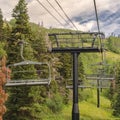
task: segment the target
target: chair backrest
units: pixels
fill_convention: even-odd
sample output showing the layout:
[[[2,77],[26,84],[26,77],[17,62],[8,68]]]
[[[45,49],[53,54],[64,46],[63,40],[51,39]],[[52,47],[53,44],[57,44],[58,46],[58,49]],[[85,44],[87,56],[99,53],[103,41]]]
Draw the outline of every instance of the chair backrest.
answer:
[[[12,73],[11,71],[11,76],[10,80],[7,76],[7,81],[6,86],[13,86],[28,85],[42,85],[47,84],[49,85],[51,81],[51,71],[49,63],[44,62],[40,62],[30,61],[26,60],[28,61],[24,61],[17,63],[8,65],[7,67],[10,69],[11,69]]]

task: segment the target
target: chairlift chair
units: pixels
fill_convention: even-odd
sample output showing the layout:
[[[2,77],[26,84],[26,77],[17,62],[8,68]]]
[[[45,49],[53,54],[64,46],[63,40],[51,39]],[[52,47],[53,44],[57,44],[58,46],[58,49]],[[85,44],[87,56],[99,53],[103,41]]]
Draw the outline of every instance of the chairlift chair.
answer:
[[[83,83],[79,78],[78,83],[78,88],[91,88],[91,86],[87,85],[89,84]],[[73,89],[73,80],[71,79],[67,79],[66,82],[66,88],[71,89]]]
[[[96,87],[97,85],[97,80],[99,80],[99,88],[109,88],[112,80],[114,80],[114,76],[112,75],[104,74],[101,76],[97,74],[88,74],[90,75],[86,75],[86,79],[88,80],[91,85],[91,86]]]
[[[7,68],[12,70],[11,74],[11,78],[10,79],[7,72],[7,81],[5,85],[6,87],[15,86],[32,85],[30,86],[37,85],[47,85],[45,84],[49,85],[51,81],[51,73],[50,64],[46,62],[38,62],[27,60],[24,59],[23,52],[23,45],[26,42],[22,41],[21,40],[19,45],[21,46],[20,53],[21,57],[23,60],[24,61],[8,65]]]
[[[40,62],[27,61],[29,60],[25,61],[24,61],[17,63],[6,66],[13,71],[11,73],[11,78],[10,80],[7,76],[7,83],[5,85],[6,87],[13,86],[17,86],[30,85],[28,86],[33,85],[47,85],[45,84],[49,85],[51,81],[51,74],[50,65],[48,63]],[[32,70],[27,70],[23,68],[27,66],[27,67],[29,66],[33,66],[34,68],[33,72]],[[27,77],[23,77],[26,73],[28,77],[26,78]],[[20,77],[18,77],[14,78],[16,77],[13,77],[18,75]],[[44,70],[39,69],[42,68],[43,68],[44,66]],[[16,72],[16,68],[18,69]]]

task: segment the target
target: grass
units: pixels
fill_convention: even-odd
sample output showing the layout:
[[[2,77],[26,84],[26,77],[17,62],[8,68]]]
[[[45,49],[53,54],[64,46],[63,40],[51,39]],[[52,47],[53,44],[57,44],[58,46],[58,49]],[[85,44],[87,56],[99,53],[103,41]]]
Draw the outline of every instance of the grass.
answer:
[[[110,61],[115,62],[119,60],[120,60],[120,55],[109,51],[107,51],[106,54],[107,59]]]
[[[84,120],[88,120],[86,119],[91,120],[111,120],[109,119],[113,118],[112,113],[112,109],[111,111],[110,104],[111,104],[109,100],[106,98],[102,96],[100,98],[100,106],[101,107],[97,108],[97,101],[96,90],[91,90],[93,91],[93,95],[92,98],[88,99],[88,101],[84,101],[80,103],[81,111],[81,118]]]
[[[79,104],[80,116],[81,120],[120,120],[120,118],[116,118],[113,116],[112,115],[111,103],[110,102],[106,97],[102,96],[100,98],[100,108],[97,108],[96,90],[94,89],[92,90],[93,96],[86,101],[79,102]],[[62,109],[61,113],[53,114],[48,114],[45,116],[47,117],[42,120],[71,120],[72,107],[72,103],[66,106],[64,106],[63,111]]]

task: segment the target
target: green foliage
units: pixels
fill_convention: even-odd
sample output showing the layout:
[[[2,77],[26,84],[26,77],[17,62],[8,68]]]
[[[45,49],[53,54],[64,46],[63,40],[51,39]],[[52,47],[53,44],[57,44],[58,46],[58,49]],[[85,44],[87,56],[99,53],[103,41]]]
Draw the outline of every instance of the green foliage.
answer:
[[[0,42],[0,58],[4,56],[7,56],[6,51],[4,49],[5,44]]]
[[[0,10],[0,42],[2,40],[3,36],[3,18],[1,8]]]
[[[49,92],[52,94],[56,94],[58,91],[58,86],[57,81],[53,80],[52,79],[51,84],[49,87]]]
[[[36,26],[36,25],[33,24],[31,25],[32,29],[31,28],[32,35],[30,39],[30,43],[32,47],[34,50],[33,52],[35,57],[37,58],[37,60],[43,61],[43,56],[46,56],[42,54],[42,52],[46,52],[47,50],[46,46],[45,45],[45,41],[47,38],[46,37],[47,35],[45,31],[43,31],[45,30],[41,28]]]
[[[37,102],[40,101],[40,98],[37,98],[37,101],[36,100],[36,94],[40,95],[39,90],[40,90],[39,87],[33,87],[25,86],[27,87],[21,86],[23,87],[16,87],[9,89],[10,95],[10,96],[7,102],[7,106],[8,110],[5,116],[6,120],[10,119],[21,120],[29,120],[33,118],[33,120],[34,120],[34,117],[32,113],[31,108],[33,108],[33,111],[35,111],[36,107],[32,107],[32,102],[33,104],[35,101]],[[20,53],[21,46],[20,48],[19,43],[22,39],[25,42],[29,43],[29,39],[31,38],[31,32],[28,19],[27,9],[26,5],[25,0],[19,0],[18,4],[17,5],[13,11],[13,16],[15,19],[15,24],[12,30],[11,35],[7,42],[8,46],[7,52],[8,54],[9,64],[12,63],[16,63],[21,61],[22,59]],[[15,70],[17,71],[18,69],[22,71],[23,69],[26,70],[30,70],[34,71],[33,73],[33,74],[26,74],[25,73],[19,74],[14,74],[13,78],[17,80],[17,79],[22,77],[22,79],[24,79],[29,78],[29,79],[33,78],[33,76],[34,73],[35,75],[35,67],[31,65],[32,66],[22,66],[18,67],[18,65]],[[28,46],[24,45],[23,56],[28,60],[34,60],[33,49],[30,44]]]
[[[113,115],[119,117],[120,117],[120,104],[119,99],[120,101],[120,95],[116,94],[115,93],[112,103],[112,107],[114,110],[113,111]]]
[[[112,94],[111,91],[113,90],[108,89],[104,89],[106,90],[102,89],[102,95],[107,98],[110,99],[112,99]]]
[[[120,38],[118,37],[110,37],[108,40],[108,44],[107,45],[108,49],[112,51],[113,52],[120,54]]]
[[[61,94],[56,94],[51,98],[46,100],[46,104],[50,110],[54,113],[60,112],[62,110],[63,106],[63,101],[62,96],[59,95]]]
[[[81,56],[79,57],[78,70],[78,74],[80,79],[82,83],[84,83],[86,79],[85,76],[85,74],[83,62]]]
[[[60,61],[62,64],[61,68],[59,68],[59,73],[60,71],[61,76],[63,76],[63,78],[71,78],[72,76],[72,69],[71,71],[72,67],[72,59],[71,54],[65,53],[59,55],[61,56],[59,57]]]
[[[120,117],[120,62],[119,62],[116,67],[116,85],[115,92],[116,92],[113,99],[112,103],[112,107],[114,110],[113,111],[113,115]]]
[[[5,40],[3,41],[7,43],[7,41],[9,38],[11,34],[12,28],[9,23],[5,21],[4,23],[3,30],[3,36],[5,36],[1,39]]]
[[[83,100],[87,101],[88,99],[93,97],[93,95],[92,91],[91,91],[88,89],[84,90],[86,89],[82,90],[84,89],[80,89],[79,92],[79,100],[81,101],[85,101]]]
[[[27,36],[29,32],[30,34],[30,29],[28,21],[29,19],[29,17],[27,13],[27,3],[26,5],[25,0],[19,0],[18,4],[16,6],[13,10],[13,14],[12,15],[15,19],[16,20],[15,24],[16,22],[14,32],[18,32],[18,34],[21,33],[25,34],[23,35],[27,34]]]
[[[84,72],[87,74],[90,74],[97,73],[98,67],[100,66],[98,66],[93,65],[101,61],[101,58],[100,53],[84,53],[86,54],[82,53],[81,52],[81,57],[84,68]]]
[[[28,42],[29,44],[29,40],[31,37],[31,32],[30,28],[31,29],[29,25],[29,20],[28,22],[29,18],[27,13],[27,9],[26,5],[25,0],[19,0],[18,4],[16,6],[13,11],[13,16],[15,19],[15,23],[12,30],[10,38],[8,39],[7,50],[9,58],[9,62],[8,60],[9,63],[13,63],[17,62],[21,60],[20,54],[17,54],[21,52],[20,51],[19,41],[22,40],[25,42]],[[32,50],[30,49],[32,49],[30,46],[25,48],[28,50],[24,50],[25,57],[26,55],[27,57],[29,52],[29,56],[32,56],[31,52]],[[14,58],[10,56],[14,56],[16,58]]]
[[[29,119],[36,120],[43,120],[44,116],[49,112],[50,114],[50,110],[44,105],[45,106],[38,104],[40,103],[33,103],[31,107],[22,107],[21,110],[28,111],[30,111],[31,115]],[[24,118],[23,116],[21,120],[25,119],[25,117]],[[28,119],[27,117],[26,119]],[[27,114],[26,113],[26,115],[27,115]]]
[[[65,88],[64,92],[65,94],[63,96],[63,103],[66,104],[64,105],[69,104],[70,98],[69,99],[70,94],[70,90],[66,88]]]
[[[79,103],[80,117],[81,120],[119,120],[119,118],[115,117],[112,115],[112,111],[111,107],[110,100],[103,96],[99,97],[101,98],[101,107],[99,108],[96,107],[96,90],[94,89],[89,89],[89,91],[87,92],[93,93],[93,96],[87,99],[87,101],[83,101]],[[72,120],[72,102],[71,104],[64,106],[61,112],[57,113],[53,114],[55,113],[51,113],[45,114],[47,115],[43,117],[43,120]]]
[[[18,4],[13,11],[13,17],[16,19],[11,20],[9,24],[5,24],[4,29],[4,34],[5,38],[9,38],[6,44],[8,48],[6,48],[8,55],[8,63],[15,63],[21,61],[20,52],[20,47],[18,44],[20,40],[23,40],[29,44],[25,45],[24,52],[24,57],[27,59],[41,61],[49,61],[51,68],[53,79],[50,86],[25,87],[19,87],[21,88],[15,87],[9,90],[9,99],[6,104],[8,110],[5,116],[4,115],[5,120],[42,120],[71,120],[71,106],[67,105],[63,110],[63,104],[68,104],[72,95],[71,96],[71,91],[65,88],[65,78],[71,78],[72,70],[72,59],[70,54],[58,54],[56,55],[44,53],[46,54],[41,53],[46,51],[45,41],[47,38],[46,32],[54,33],[59,32],[69,32],[72,30],[58,29],[46,29],[39,26],[33,23],[29,24],[29,17],[27,13],[27,9],[26,5],[25,0],[20,0]],[[96,99],[92,99],[94,96],[91,91],[92,90],[86,89],[88,90],[79,90],[79,100],[82,101],[80,104],[81,119],[85,120],[88,119],[103,119],[103,116],[107,119],[111,117],[109,110],[105,111],[108,106],[103,109],[98,110],[96,107]],[[79,76],[82,81],[86,80],[84,74],[87,73],[95,73],[97,69],[96,65],[93,67],[89,65],[101,61],[100,54],[88,53],[90,54],[81,54],[79,58]],[[108,48],[112,51],[119,53],[118,48],[114,48],[113,44],[118,46],[120,41],[113,38],[108,42]],[[110,52],[108,61],[113,63],[111,59],[120,59],[119,54],[117,58],[117,55]],[[21,77],[26,78],[26,77],[33,78],[33,74],[29,75],[23,74],[23,77],[20,73],[13,76],[17,78]],[[0,54],[7,54],[4,50],[4,45],[0,43]],[[102,107],[108,104],[108,100],[102,98]],[[107,68],[108,73],[113,73],[112,68]],[[24,68],[35,70],[34,66],[29,67]],[[107,91],[104,95],[105,96],[109,95]],[[90,43],[86,41],[86,46]],[[97,110],[97,114],[95,116],[94,114]],[[56,77],[58,79],[55,81]],[[115,97],[115,101],[116,99],[118,97]],[[101,117],[101,112],[103,115]],[[22,70],[23,68],[19,68]],[[118,110],[120,109],[115,109]]]
[[[13,28],[15,26],[16,20],[17,19],[11,19],[9,22],[9,23]]]
[[[51,33],[55,33],[66,32],[71,32],[75,30],[65,29],[59,28],[61,29],[57,28],[51,28],[47,30],[49,31],[47,32]]]

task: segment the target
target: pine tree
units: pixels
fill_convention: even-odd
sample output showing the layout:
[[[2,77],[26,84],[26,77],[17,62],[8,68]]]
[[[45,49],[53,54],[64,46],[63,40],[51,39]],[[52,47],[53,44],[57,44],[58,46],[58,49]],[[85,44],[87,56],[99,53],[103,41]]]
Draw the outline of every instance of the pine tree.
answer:
[[[80,80],[81,84],[85,82],[85,73],[83,64],[81,56],[79,57],[78,66],[78,73]]]
[[[116,84],[115,93],[112,103],[112,107],[114,110],[113,111],[113,115],[120,117],[120,61],[117,65],[116,73],[116,77],[115,81],[116,79]]]
[[[0,10],[0,42],[2,40],[3,36],[3,17],[1,9]]]
[[[12,28],[9,23],[5,20],[4,20],[3,33],[4,39],[3,37],[4,42],[8,42],[7,41],[10,37],[12,29]]]
[[[60,61],[62,64],[61,68],[59,70],[60,73],[63,78],[65,78],[69,79],[73,76],[71,75],[72,73],[72,58],[71,54],[66,53],[62,53],[64,54],[61,54],[59,58],[60,58]]]
[[[31,32],[30,30],[29,21],[29,17],[27,13],[27,3],[26,5],[25,0],[19,0],[19,2],[17,6],[16,6],[14,10],[13,8],[13,14],[11,15],[15,18],[16,22],[15,29],[14,27],[13,33],[19,34],[18,35],[19,40],[20,38],[21,37],[19,33],[25,34],[23,35],[28,37]]]
[[[39,102],[39,96],[40,92],[39,91],[39,87],[33,87],[25,86],[27,87],[22,86],[20,87],[16,87],[9,89],[10,95],[7,104],[8,111],[4,117],[5,120],[36,120],[41,117],[40,116],[37,112],[38,111],[40,111],[39,104],[38,104],[37,108],[34,104],[38,103]],[[27,5],[25,2],[25,0],[19,0],[19,1],[14,10],[13,11],[13,16],[15,19],[15,24],[11,33],[10,39],[8,41],[8,49],[7,47],[8,59],[9,59],[8,64],[16,63],[21,61],[22,59],[20,53],[20,48],[19,43],[21,40],[25,42],[29,43],[29,39],[31,38],[31,29],[29,23],[29,17],[27,13]],[[34,56],[32,52],[33,50],[31,46],[29,45],[25,47],[23,54],[24,54],[25,59],[29,60],[33,60],[34,58]],[[32,75],[28,74],[29,75],[23,74],[15,74],[14,77],[14,79],[16,79],[22,76],[22,78],[27,77],[32,78]],[[23,69],[30,70],[31,70],[35,71],[35,70],[34,66],[28,66]],[[20,67],[21,70],[24,68]],[[36,111],[36,114],[33,113]],[[16,70],[18,69],[17,67]],[[38,97],[36,97],[37,95]]]

